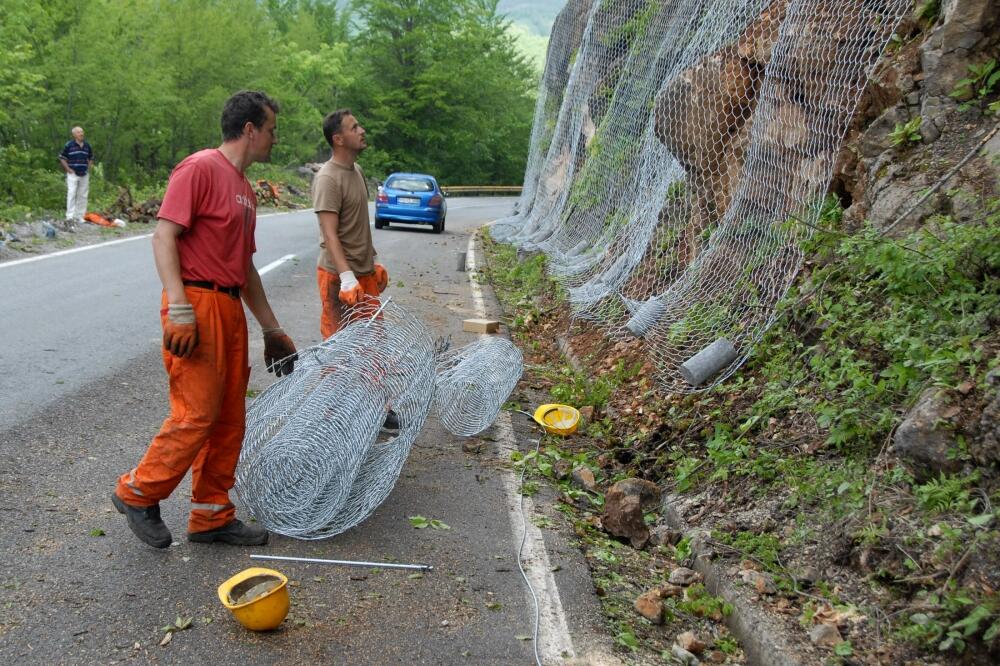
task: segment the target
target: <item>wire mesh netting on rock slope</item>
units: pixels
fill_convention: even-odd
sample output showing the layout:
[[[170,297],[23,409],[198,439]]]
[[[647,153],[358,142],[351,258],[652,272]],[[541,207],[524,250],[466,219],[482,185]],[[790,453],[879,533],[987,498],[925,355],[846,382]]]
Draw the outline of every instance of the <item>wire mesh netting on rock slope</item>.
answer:
[[[519,354],[508,341],[483,340],[440,357],[427,328],[403,307],[387,301],[376,314],[372,303],[357,307],[346,318],[348,324],[320,345],[301,351],[294,372],[271,385],[254,400],[247,412],[247,429],[237,469],[235,490],[240,500],[266,530],[301,539],[319,539],[339,534],[366,519],[388,496],[427,417],[437,390],[450,397],[448,404],[474,406],[479,412],[462,416],[446,406],[441,419],[456,434],[471,435],[489,427],[524,370]],[[381,429],[390,409],[399,419],[399,433],[389,436]],[[437,375],[439,360],[448,372]],[[506,365],[489,367],[502,358]]]
[[[913,3],[897,0],[570,0],[555,23],[539,92],[524,187],[515,215],[493,225],[493,238],[547,254],[549,271],[567,287],[574,318],[598,323],[613,339],[640,338],[665,390],[702,390],[726,378],[743,363],[774,319],[775,308],[803,262],[800,244],[817,222],[842,141],[869,76],[900,19]]]

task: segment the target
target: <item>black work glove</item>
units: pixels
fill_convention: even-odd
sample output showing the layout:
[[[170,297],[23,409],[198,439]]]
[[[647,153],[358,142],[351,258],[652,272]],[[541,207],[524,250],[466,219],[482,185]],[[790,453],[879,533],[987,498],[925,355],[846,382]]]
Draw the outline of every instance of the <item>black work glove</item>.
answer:
[[[268,372],[274,372],[278,377],[291,374],[294,369],[294,361],[298,360],[296,349],[292,341],[280,327],[276,329],[268,329],[264,331],[264,354],[266,367]]]

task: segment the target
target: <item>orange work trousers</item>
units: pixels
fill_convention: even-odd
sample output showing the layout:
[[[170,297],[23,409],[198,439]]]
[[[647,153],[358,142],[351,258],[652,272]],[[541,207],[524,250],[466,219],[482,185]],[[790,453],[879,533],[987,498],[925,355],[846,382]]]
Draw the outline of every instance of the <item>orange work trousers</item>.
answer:
[[[339,295],[341,283],[339,275],[317,267],[317,277],[322,309],[320,324],[321,334],[324,340],[340,329],[346,312],[348,308],[339,299]],[[370,316],[375,313],[381,304],[377,299],[380,293],[375,274],[358,276],[357,280],[365,293],[373,298],[355,307],[355,314]]]
[[[190,468],[192,472],[192,502],[188,532],[200,532],[220,527],[235,519],[235,509],[228,494],[235,482],[235,472],[245,431],[245,397],[249,377],[247,324],[241,300],[221,292],[188,286],[184,289],[194,309],[199,341],[189,358],[177,358],[164,348],[163,361],[169,380],[170,413],[137,466],[119,478],[116,493],[125,503],[141,507],[152,506],[170,495]],[[161,318],[165,321],[167,301],[163,293]]]

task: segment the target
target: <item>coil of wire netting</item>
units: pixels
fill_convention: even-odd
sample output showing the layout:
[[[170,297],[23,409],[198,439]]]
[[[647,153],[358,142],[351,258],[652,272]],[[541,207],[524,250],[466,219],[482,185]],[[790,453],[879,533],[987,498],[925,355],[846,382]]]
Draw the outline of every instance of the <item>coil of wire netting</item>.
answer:
[[[519,349],[505,337],[486,337],[463,347],[444,353],[438,360],[434,404],[436,413],[449,431],[456,435],[471,436],[483,431],[490,426],[523,374],[523,358]]]
[[[435,358],[432,340],[425,326],[402,307],[387,302],[375,316],[376,303],[368,302],[349,311],[345,317],[346,325],[320,345],[301,351],[294,372],[271,385],[254,400],[247,413],[247,428],[236,476],[236,495],[263,527],[273,532],[302,539],[316,539],[336,535],[363,521],[389,494],[430,409],[435,379]],[[399,420],[399,433],[386,434],[382,428],[390,410]]]

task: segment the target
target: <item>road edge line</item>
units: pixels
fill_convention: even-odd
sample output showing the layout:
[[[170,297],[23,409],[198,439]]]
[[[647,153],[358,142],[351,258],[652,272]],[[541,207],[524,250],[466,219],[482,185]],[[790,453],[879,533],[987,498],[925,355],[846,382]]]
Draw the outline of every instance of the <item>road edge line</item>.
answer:
[[[533,512],[534,504],[530,497],[523,497],[523,514],[520,508],[522,500],[517,478],[511,469],[505,469],[502,474],[508,512],[512,533],[516,543],[520,542],[522,531],[526,534],[523,563],[531,586],[538,598],[539,622],[539,634],[538,649],[544,663],[575,657],[572,640],[542,534],[538,527],[523,517]],[[466,269],[469,275],[474,310],[482,319],[487,316],[482,290],[475,278],[477,267],[476,241],[478,236],[475,232],[470,236],[466,256]],[[509,412],[501,411],[497,418],[499,451],[509,461],[511,452],[518,451]]]

